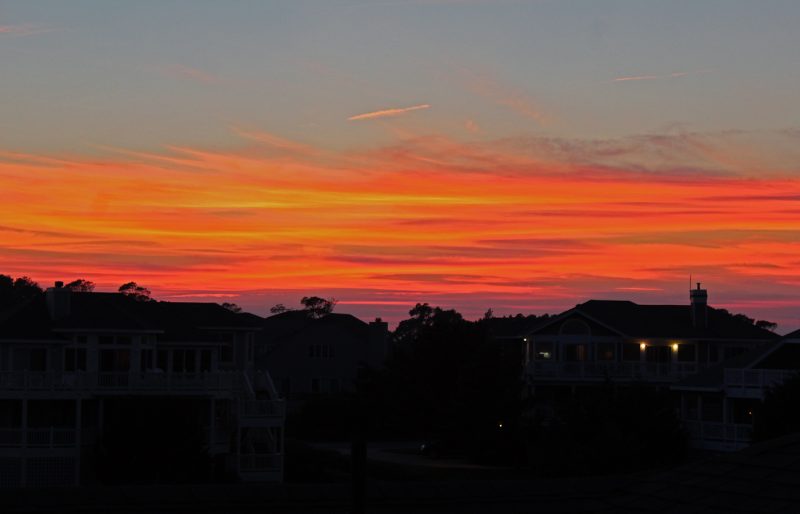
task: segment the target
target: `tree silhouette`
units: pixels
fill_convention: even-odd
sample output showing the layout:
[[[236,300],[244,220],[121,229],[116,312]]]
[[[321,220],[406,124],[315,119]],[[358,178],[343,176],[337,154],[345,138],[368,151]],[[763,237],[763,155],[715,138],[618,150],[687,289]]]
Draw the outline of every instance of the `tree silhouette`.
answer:
[[[304,311],[310,316],[314,318],[320,318],[332,312],[337,301],[333,298],[326,299],[312,295],[311,297],[303,297],[300,302],[304,307]]]
[[[755,322],[755,326],[767,330],[774,332],[777,328],[777,323],[772,322],[765,320],[759,320]]]
[[[77,279],[65,285],[64,287],[74,292],[93,292],[95,288],[94,282],[88,280],[82,279]]]
[[[19,277],[15,279],[7,275],[0,275],[0,310],[14,306],[42,294],[43,292],[36,282],[27,277]]]
[[[270,308],[270,313],[275,314],[279,314],[285,312],[289,310],[284,304],[280,303],[277,304]]]
[[[151,301],[151,291],[143,286],[139,286],[136,282],[128,282],[119,287],[118,291],[124,295],[134,299],[137,301]]]
[[[222,307],[235,313],[238,313],[242,312],[242,308],[238,305],[235,303],[225,302],[221,304]]]

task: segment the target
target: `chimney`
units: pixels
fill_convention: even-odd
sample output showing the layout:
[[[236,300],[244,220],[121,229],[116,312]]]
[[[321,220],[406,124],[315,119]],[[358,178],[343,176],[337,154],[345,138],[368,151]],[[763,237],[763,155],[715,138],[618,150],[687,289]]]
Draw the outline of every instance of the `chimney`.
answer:
[[[63,287],[64,285],[63,281],[56,281],[54,287],[46,289],[46,303],[51,320],[59,320],[68,317],[70,313],[71,301],[71,291]]]
[[[388,322],[383,322],[381,318],[376,318],[375,321],[369,323],[369,338],[367,352],[367,362],[374,367],[382,367],[388,356],[389,337]]]
[[[707,328],[708,324],[707,305],[707,299],[708,297],[706,289],[701,289],[701,283],[697,282],[697,289],[690,290],[690,297],[692,321],[694,327],[702,329]]]

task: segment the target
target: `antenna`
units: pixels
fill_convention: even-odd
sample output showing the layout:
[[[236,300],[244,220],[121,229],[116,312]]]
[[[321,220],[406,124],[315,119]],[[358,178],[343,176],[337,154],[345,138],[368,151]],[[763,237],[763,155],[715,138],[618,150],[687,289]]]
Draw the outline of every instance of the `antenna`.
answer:
[[[689,278],[689,290],[693,289],[692,288],[692,275],[690,271]]]

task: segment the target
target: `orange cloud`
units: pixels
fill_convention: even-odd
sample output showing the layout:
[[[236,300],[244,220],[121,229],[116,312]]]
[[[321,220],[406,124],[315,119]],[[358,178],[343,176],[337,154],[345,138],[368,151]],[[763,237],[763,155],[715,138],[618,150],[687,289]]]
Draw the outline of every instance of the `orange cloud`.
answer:
[[[401,115],[413,111],[427,109],[431,107],[429,104],[422,104],[403,108],[394,108],[376,111],[355,115],[348,118],[348,121],[353,121],[386,117],[391,117]]]
[[[0,220],[0,273],[32,276],[41,282],[86,277],[107,290],[136,279],[164,297],[240,295],[236,301],[264,314],[272,299],[286,303],[305,294],[329,294],[364,312],[396,318],[417,301],[432,301],[478,316],[490,306],[498,313],[519,310],[556,311],[589,297],[633,298],[642,301],[684,302],[686,278],[690,272],[710,287],[714,305],[751,305],[749,314],[790,324],[800,275],[800,178],[773,168],[769,159],[753,174],[696,172],[705,163],[715,163],[719,138],[694,136],[599,141],[520,141],[465,143],[438,136],[420,137],[377,150],[327,155],[323,163],[303,145],[270,134],[246,133],[266,145],[239,149],[172,148],[158,153],[126,152],[108,158],[0,153]],[[679,151],[697,139],[704,141],[693,172],[664,171],[657,155]],[[788,305],[767,302],[783,298]],[[756,160],[760,152],[746,150]]]

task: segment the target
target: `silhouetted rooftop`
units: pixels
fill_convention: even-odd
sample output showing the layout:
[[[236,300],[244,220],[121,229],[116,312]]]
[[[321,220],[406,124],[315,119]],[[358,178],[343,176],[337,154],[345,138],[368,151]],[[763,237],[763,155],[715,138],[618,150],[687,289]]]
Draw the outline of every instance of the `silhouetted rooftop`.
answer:
[[[123,331],[155,331],[163,334],[162,338],[166,340],[202,340],[209,333],[203,329],[223,328],[228,329],[257,328],[261,321],[260,317],[250,314],[233,312],[215,303],[166,302],[160,301],[138,301],[119,293],[99,293],[71,292],[69,314],[62,319],[52,320],[48,311],[45,295],[40,295],[13,310],[7,312],[0,320],[0,337],[7,339],[59,339],[61,331],[86,329],[91,330]]]
[[[311,330],[336,330],[348,332],[357,337],[367,338],[369,329],[367,323],[349,314],[331,313],[318,318],[311,316],[305,311],[300,310],[296,311],[288,311],[271,316],[261,321],[262,331],[260,336],[263,342],[277,344],[290,340],[302,333]]]
[[[560,315],[559,319],[573,312],[581,313],[624,335],[640,338],[686,338],[771,340],[777,338],[776,334],[734,317],[725,311],[707,307],[708,322],[706,327],[696,327],[692,322],[691,305],[642,305],[629,301],[601,300],[589,300]]]

